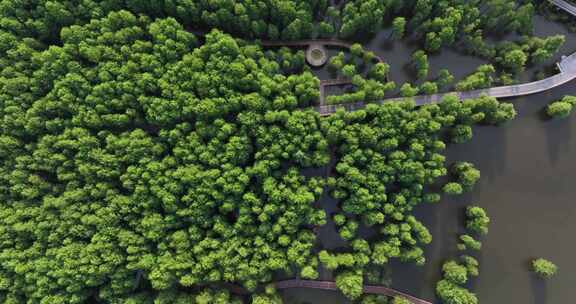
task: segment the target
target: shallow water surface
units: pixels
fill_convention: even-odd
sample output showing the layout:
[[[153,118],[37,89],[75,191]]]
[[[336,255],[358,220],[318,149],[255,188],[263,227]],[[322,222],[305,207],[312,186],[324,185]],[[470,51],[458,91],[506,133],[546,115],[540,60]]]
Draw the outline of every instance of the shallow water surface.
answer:
[[[434,238],[433,242],[425,248],[428,263],[422,267],[395,262],[391,264],[392,287],[437,303],[434,293],[435,283],[439,278],[442,261],[459,256],[456,247],[458,234],[464,232],[464,207],[475,203],[486,209],[491,218],[490,233],[482,239],[483,247],[478,256],[480,264],[480,277],[471,280],[470,287],[479,297],[481,303],[556,304],[573,303],[573,285],[576,281],[576,245],[571,238],[576,230],[576,114],[565,120],[547,120],[542,111],[547,104],[568,94],[576,95],[576,80],[553,90],[527,97],[504,100],[515,104],[518,114],[515,120],[500,127],[474,127],[474,139],[468,143],[448,146],[447,162],[470,161],[481,171],[482,177],[473,192],[453,198],[446,197],[436,205],[420,205],[414,214],[428,227]],[[303,289],[283,290],[283,296],[287,303],[337,304],[350,303],[337,292]],[[431,72],[447,67],[455,75],[460,77],[474,70],[481,60],[445,51],[439,55],[431,57]],[[407,45],[399,44],[393,47],[388,46],[387,54],[378,52],[391,64],[393,78],[398,82],[408,78],[402,66],[413,50]],[[576,50],[576,36],[567,33],[562,25],[546,22],[542,17],[537,17],[535,34],[541,36],[559,33],[567,35],[567,43],[559,53],[568,55]],[[545,282],[535,277],[529,270],[529,261],[537,257],[545,257],[560,266],[557,276]],[[321,233],[323,247],[339,246],[337,238],[326,226]],[[367,46],[374,51],[383,43],[371,42]],[[336,204],[326,195],[322,204]]]

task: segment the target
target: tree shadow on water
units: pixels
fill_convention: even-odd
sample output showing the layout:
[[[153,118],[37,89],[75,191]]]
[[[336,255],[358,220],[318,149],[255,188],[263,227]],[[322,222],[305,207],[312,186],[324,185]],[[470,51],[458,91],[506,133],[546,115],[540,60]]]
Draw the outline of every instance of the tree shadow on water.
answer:
[[[548,148],[548,156],[551,163],[556,164],[561,154],[569,152],[570,148],[572,134],[571,129],[571,125],[572,121],[571,117],[563,118],[551,118],[546,114],[546,110],[544,107],[539,114],[541,119],[545,125],[547,146]]]
[[[504,172],[507,166],[507,146],[508,142],[506,136],[507,128],[503,127],[486,125],[473,126],[473,138],[468,142],[461,144],[450,144],[446,152],[447,160],[447,164],[459,161],[464,161],[473,163],[481,172],[482,177],[481,181],[490,183]],[[475,186],[478,188],[479,184]]]
[[[547,291],[546,280],[538,277],[535,273],[531,273],[531,287],[533,294],[534,302],[532,303],[537,304],[546,304],[547,295]]]
[[[547,280],[541,277],[532,271],[528,274],[530,275],[530,283],[534,301],[533,300],[533,304],[547,304]],[[535,259],[533,258],[526,262],[525,268],[532,269],[532,261]]]
[[[379,49],[385,52],[390,52],[394,50],[395,45],[395,41],[389,40],[391,39],[387,39],[380,42],[379,43]]]

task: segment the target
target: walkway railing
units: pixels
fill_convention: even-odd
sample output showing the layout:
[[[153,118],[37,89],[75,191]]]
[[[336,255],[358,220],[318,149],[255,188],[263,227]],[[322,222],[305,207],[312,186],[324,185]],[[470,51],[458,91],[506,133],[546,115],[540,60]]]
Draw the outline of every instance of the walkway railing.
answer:
[[[429,95],[423,95],[410,98],[415,100],[416,104],[420,105],[440,102],[445,95],[453,94],[462,99],[476,98],[485,95],[500,98],[527,95],[545,91],[565,83],[576,78],[576,53],[563,57],[558,64],[560,68],[560,73],[541,80],[517,85],[494,87],[486,89],[460,92],[453,92]],[[292,279],[274,282],[276,289],[301,288],[308,288],[328,290],[337,290],[335,282]],[[309,46],[313,44],[319,44],[350,48],[352,44],[347,42],[335,39],[319,39],[317,40],[282,41],[262,41],[262,46]],[[405,298],[414,304],[432,304],[432,303],[384,286],[364,285],[363,292],[369,294],[378,294],[392,297],[399,296]],[[350,111],[360,110],[367,105],[363,101],[349,104],[335,105],[322,105],[315,108],[322,115],[330,115],[340,108]],[[576,6],[562,0],[549,0],[553,4],[576,17]],[[244,288],[231,284],[225,284],[224,287],[237,294],[248,294]],[[349,83],[348,80],[335,79],[322,81],[320,86],[336,85]],[[374,102],[380,104],[387,102],[404,100],[409,98],[390,98]],[[380,57],[376,58],[381,61]]]
[[[322,39],[311,39],[301,40],[273,41],[265,40],[261,41],[261,45],[265,47],[281,47],[285,46],[298,47],[308,47],[312,45],[316,45],[331,46],[345,48],[349,49],[352,47],[353,43],[333,38],[326,38]],[[380,56],[374,55],[374,59],[375,59],[379,62],[385,62]]]
[[[387,102],[391,102],[411,99],[414,100],[416,105],[422,105],[440,102],[446,95],[455,95],[461,100],[477,98],[484,95],[499,98],[529,95],[548,90],[568,82],[576,78],[576,60],[571,59],[568,70],[566,71],[538,81],[510,86],[503,86],[470,91],[441,93],[430,95],[423,95],[412,97],[404,97],[390,98],[372,102],[372,104],[382,104]],[[358,103],[329,105],[322,105],[315,107],[316,111],[325,116],[335,113],[338,109],[342,108],[346,111],[354,111],[362,109],[369,103],[363,102],[356,102]]]
[[[293,279],[295,280],[278,281],[275,285],[276,289],[301,288],[307,288],[327,290],[337,290],[335,282],[331,281],[325,281],[303,280]],[[395,297],[397,296],[402,297],[408,300],[414,304],[431,304],[433,303],[412,296],[393,289],[382,286],[368,285],[364,285],[363,292],[367,294],[376,294],[383,295],[391,297]]]
[[[576,16],[576,7],[572,4],[566,1],[562,0],[550,0],[550,2],[568,13],[574,16]]]
[[[459,91],[427,95],[421,95],[413,97],[391,98],[376,101],[371,103],[378,104],[409,99],[413,99],[417,105],[421,105],[440,102],[445,95],[455,95],[461,99],[467,99],[476,98],[484,95],[497,98],[515,97],[528,95],[546,91],[566,83],[576,78],[576,52],[568,56],[564,56],[558,64],[560,73],[538,81],[508,86],[501,86],[484,89],[458,92]],[[287,41],[263,41],[262,46],[308,46],[314,44],[330,45],[350,48],[352,44],[347,42],[335,39],[313,39],[311,40]],[[320,106],[315,107],[315,110],[324,116],[335,113],[339,109],[343,109],[347,111],[354,111],[365,108],[366,102],[360,102],[349,104],[326,105],[324,101],[325,94],[322,82],[320,90],[321,96]],[[572,15],[576,17],[576,6],[564,0],[548,0],[554,5]],[[330,80],[325,80],[326,84],[330,84]],[[333,80],[337,84],[339,80]]]

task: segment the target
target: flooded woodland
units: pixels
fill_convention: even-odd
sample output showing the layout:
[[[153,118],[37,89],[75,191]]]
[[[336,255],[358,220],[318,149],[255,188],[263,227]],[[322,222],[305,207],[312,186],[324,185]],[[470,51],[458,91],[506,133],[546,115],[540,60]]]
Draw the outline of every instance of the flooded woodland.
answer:
[[[435,240],[425,248],[427,261],[424,267],[393,261],[388,270],[392,287],[438,304],[433,287],[441,277],[440,269],[443,261],[457,256],[457,236],[464,231],[464,208],[472,204],[484,207],[491,218],[490,233],[482,238],[483,246],[478,256],[480,264],[480,276],[471,280],[468,285],[482,303],[560,304],[572,302],[573,284],[576,280],[576,264],[573,260],[576,246],[570,239],[576,229],[576,114],[564,120],[546,118],[543,111],[546,105],[567,95],[576,95],[576,82],[573,81],[552,90],[531,96],[502,100],[513,103],[518,113],[516,119],[500,127],[486,126],[474,126],[474,138],[468,143],[449,146],[446,152],[447,162],[470,161],[482,172],[482,177],[472,192],[454,197],[444,197],[441,202],[433,205],[422,204],[416,208],[415,215],[428,227]],[[398,83],[402,83],[411,77],[406,65],[417,46],[398,42],[392,45],[388,41],[388,33],[384,30],[365,46],[384,58],[391,66],[391,78]],[[483,61],[474,57],[466,56],[444,49],[439,55],[429,56],[432,75],[442,68],[448,68],[458,80],[476,69]],[[349,302],[337,292],[303,289],[283,290],[283,298],[289,303],[339,304]],[[535,34],[539,36],[566,34],[566,43],[555,58],[550,61],[550,65],[562,56],[576,52],[576,35],[569,32],[561,25],[537,16]],[[538,256],[553,260],[559,268],[558,275],[547,281],[540,280],[529,270],[529,262]],[[333,248],[341,245],[334,228],[329,224],[320,231],[322,246]],[[319,203],[329,212],[337,202],[326,194]],[[532,81],[536,70],[528,69],[521,76],[522,81]],[[315,173],[329,172],[328,168],[322,168]],[[320,77],[326,77],[326,72],[318,71]]]

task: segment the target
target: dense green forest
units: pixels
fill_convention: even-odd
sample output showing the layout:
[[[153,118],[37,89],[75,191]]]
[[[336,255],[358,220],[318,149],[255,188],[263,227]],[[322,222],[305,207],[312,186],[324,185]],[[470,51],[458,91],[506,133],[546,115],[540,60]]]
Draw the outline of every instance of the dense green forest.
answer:
[[[334,5],[325,0],[204,1],[200,0],[139,1],[53,0],[1,0],[0,11],[0,302],[41,304],[104,303],[158,304],[179,303],[282,303],[271,283],[279,277],[318,278],[321,271],[331,271],[341,292],[349,298],[367,303],[385,303],[385,298],[362,295],[362,283],[380,283],[377,273],[393,259],[422,265],[425,247],[433,236],[412,213],[417,204],[439,202],[443,194],[457,194],[471,190],[481,174],[470,162],[447,163],[444,155],[447,145],[463,143],[473,138],[473,124],[498,125],[516,117],[514,107],[489,97],[461,101],[450,95],[440,103],[417,107],[411,100],[370,106],[356,112],[339,112],[324,118],[308,107],[318,104],[320,79],[306,66],[302,50],[262,48],[259,39],[293,39],[371,35],[382,28],[393,27],[392,39],[417,38],[423,49],[413,54],[413,69],[422,83],[417,87],[403,83],[402,96],[436,92],[455,80],[446,69],[431,80],[427,56],[448,46],[490,61],[455,86],[462,90],[490,86],[495,72],[505,76],[550,58],[562,44],[563,36],[540,38],[530,36],[535,5],[530,1],[488,0],[463,1],[455,0],[356,0]],[[358,46],[351,49],[351,56],[335,55],[329,63],[333,73],[352,79],[356,92],[330,97],[329,104],[377,100],[396,87],[388,78],[389,66]],[[446,279],[436,287],[441,296],[456,292],[472,298],[460,285],[477,273],[477,262],[470,256],[461,256],[461,262],[447,262],[442,269]],[[349,245],[345,251],[333,251],[320,247],[315,230],[330,221],[336,225],[339,237]],[[486,234],[488,220],[483,210],[472,206],[467,212],[470,233]],[[318,202],[325,191],[338,200],[338,211],[329,215]],[[487,36],[504,31],[522,36],[516,42],[488,43]],[[482,245],[470,235],[461,235],[460,249],[478,249]],[[323,167],[335,164],[328,176],[305,176],[304,169]],[[569,112],[564,105],[550,107],[551,114]],[[375,232],[370,239],[358,232],[364,228]],[[365,73],[358,72],[361,65],[370,65]],[[401,297],[391,303],[406,303]]]

